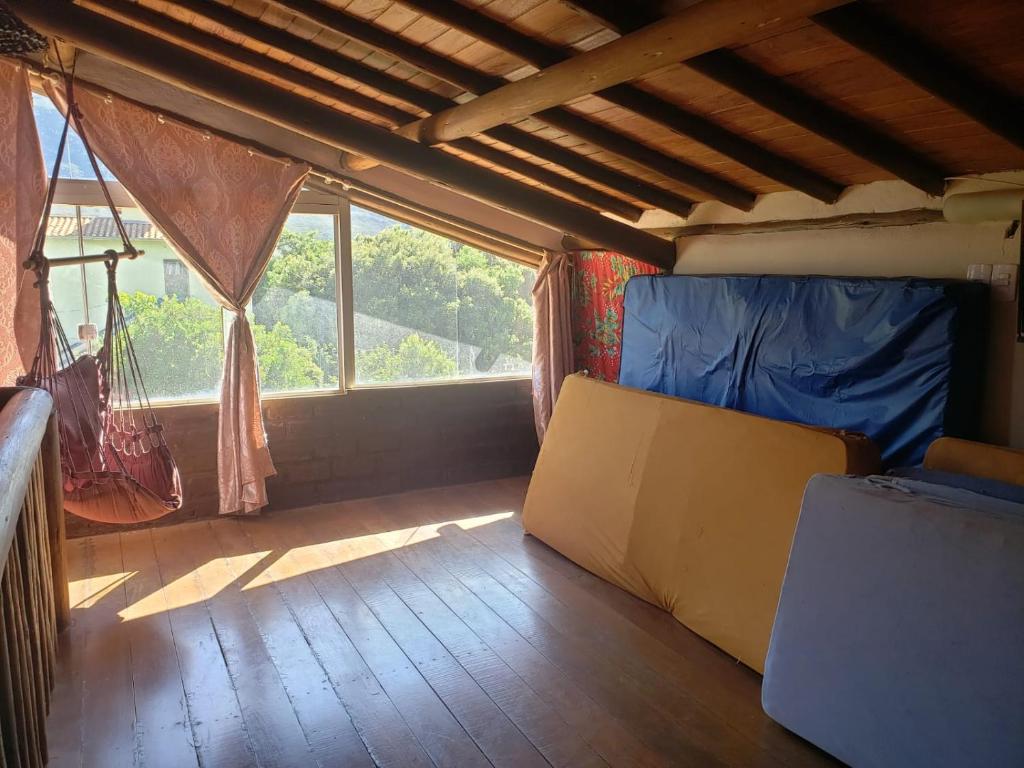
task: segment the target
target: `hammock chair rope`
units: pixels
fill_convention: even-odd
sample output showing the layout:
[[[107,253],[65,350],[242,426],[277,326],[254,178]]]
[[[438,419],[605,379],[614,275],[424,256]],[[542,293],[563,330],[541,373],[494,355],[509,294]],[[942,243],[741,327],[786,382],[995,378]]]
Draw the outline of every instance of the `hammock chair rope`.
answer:
[[[107,273],[107,308],[103,343],[96,355],[76,355],[62,326],[50,295],[49,278],[51,263],[44,254],[47,224],[53,204],[59,172],[72,121],[97,179],[128,258],[141,254],[132,243],[93,153],[74,96],[73,76],[66,76],[67,113],[45,199],[43,214],[25,268],[33,270],[40,293],[41,321],[39,342],[30,370],[18,383],[47,390],[54,399],[60,435],[66,509],[79,516],[100,522],[128,524],[153,520],[181,507],[182,499],[180,477],[149,399],[117,289],[116,274],[121,255],[110,249],[104,257]]]

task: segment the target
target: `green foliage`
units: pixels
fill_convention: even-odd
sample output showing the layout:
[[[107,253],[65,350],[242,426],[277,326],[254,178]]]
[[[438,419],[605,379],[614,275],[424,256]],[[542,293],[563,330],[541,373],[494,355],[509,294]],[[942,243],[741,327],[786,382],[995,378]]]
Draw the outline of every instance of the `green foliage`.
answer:
[[[290,330],[292,340],[310,353],[314,362],[323,375],[315,386],[337,385],[338,381],[338,343],[334,244],[314,231],[298,232],[285,230],[282,234],[275,253],[253,298],[253,308],[256,321],[267,328],[281,327]],[[257,346],[262,363],[264,350],[257,339]],[[264,385],[280,390],[284,385]]]
[[[455,261],[448,241],[424,231],[397,225],[388,228],[373,236],[357,236],[353,242],[353,276],[354,304],[358,312],[391,321],[422,332],[451,339],[456,338],[458,301]]]
[[[318,366],[314,356],[315,348],[300,345],[295,339],[290,328],[279,322],[269,329],[260,324],[253,324],[252,328],[259,360],[261,387],[267,391],[283,391],[321,387],[325,382],[324,371]]]
[[[480,347],[477,367],[485,371],[501,353],[529,360],[532,340],[532,312],[529,300],[534,273],[513,263],[420,230],[396,224],[372,235],[357,236],[353,244],[353,281],[357,311],[414,330],[396,348],[384,345],[356,354],[360,380],[377,382],[445,378],[459,373],[454,359],[435,341],[424,337],[431,335]],[[315,232],[285,231],[253,300],[253,331],[259,358],[261,382],[266,391],[307,389],[337,384],[338,350],[334,243]],[[217,391],[223,362],[223,334],[221,310],[194,298],[156,297],[142,293],[121,295],[131,334],[152,397],[186,397]]]
[[[423,337],[430,335],[481,347],[476,366],[485,371],[501,353],[529,360],[532,341],[532,311],[529,300],[534,274],[521,266],[421,230],[394,224],[371,235],[359,235],[353,239],[353,273],[354,303],[358,312],[412,329],[416,334],[395,351],[380,347],[358,354],[357,365],[361,381],[434,378],[456,375],[455,363],[440,348]],[[337,366],[336,287],[333,243],[314,232],[284,232],[253,302],[255,319],[265,327],[289,326],[296,342],[311,351],[319,367],[335,382]]]
[[[146,388],[152,398],[188,397],[218,391],[223,363],[223,330],[221,310],[194,298],[181,299],[171,296],[159,298],[140,292],[120,296],[128,323],[128,331],[145,377]],[[325,380],[324,372],[317,364],[313,349],[299,345],[289,327],[279,323],[269,328],[254,322],[252,327],[258,351],[262,387],[271,391],[321,386]]]
[[[327,299],[334,303],[336,299],[335,258],[333,241],[320,237],[315,231],[299,232],[285,230],[281,235],[274,257],[270,261],[264,278],[254,297],[254,304],[258,305],[264,294],[271,289],[285,289],[289,291],[304,291],[311,296]]]
[[[353,280],[356,308],[362,313],[389,320],[420,332],[466,343],[482,348],[480,361],[485,369],[502,353],[528,360],[531,355],[532,333],[532,310],[528,299],[533,278],[532,272],[511,262],[427,232],[395,224],[373,236],[358,236],[353,242]]]
[[[193,298],[181,300],[174,297],[159,298],[142,292],[119,295],[128,323],[128,332],[145,378],[145,384],[150,397],[161,398],[185,397],[216,391],[220,383],[223,361],[223,337],[220,309]]]
[[[425,340],[415,333],[404,338],[396,351],[385,345],[357,353],[356,364],[363,381],[380,383],[451,377],[456,373],[455,361],[433,340]]]

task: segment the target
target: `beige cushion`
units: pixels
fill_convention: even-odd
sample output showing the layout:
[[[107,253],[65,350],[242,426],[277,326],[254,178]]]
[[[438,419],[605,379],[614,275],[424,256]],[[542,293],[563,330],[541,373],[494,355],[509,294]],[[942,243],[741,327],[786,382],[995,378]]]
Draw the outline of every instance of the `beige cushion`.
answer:
[[[867,474],[878,470],[878,450],[863,436],[812,428],[572,376],[564,382],[530,485],[523,513],[524,528],[590,571],[671,612],[677,620],[758,671],[762,671],[774,616],[804,488],[813,473]]]
[[[1024,451],[948,437],[943,437],[934,441],[929,447],[924,460],[924,467],[928,469],[974,476],[1024,486]]]

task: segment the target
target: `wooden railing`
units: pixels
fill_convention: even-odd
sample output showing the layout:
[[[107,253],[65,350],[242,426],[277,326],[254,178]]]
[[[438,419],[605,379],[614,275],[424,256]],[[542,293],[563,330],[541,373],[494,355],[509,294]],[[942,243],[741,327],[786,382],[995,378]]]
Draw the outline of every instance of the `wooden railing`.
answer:
[[[63,499],[56,423],[49,394],[37,389],[0,388],[0,563],[3,567],[0,582],[0,756],[3,768],[35,768],[46,764],[47,756],[45,725],[55,673],[57,634],[67,624],[70,612],[64,548]]]

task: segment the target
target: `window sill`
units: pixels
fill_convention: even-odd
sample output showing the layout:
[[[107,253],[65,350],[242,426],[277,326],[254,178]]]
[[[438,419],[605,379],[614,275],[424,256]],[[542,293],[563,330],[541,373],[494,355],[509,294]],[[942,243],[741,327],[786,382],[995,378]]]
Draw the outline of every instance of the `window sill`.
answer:
[[[532,374],[509,374],[509,375],[472,378],[463,378],[431,381],[361,384],[354,384],[349,387],[349,391],[362,391],[404,389],[428,387],[455,386],[507,382],[526,381],[532,380]]]
[[[347,394],[342,389],[332,389],[330,390],[319,390],[288,392],[279,392],[263,394],[261,398],[263,401],[302,398],[315,398],[341,396]],[[151,405],[154,409],[171,408],[186,406],[215,405],[219,404],[219,398],[205,398],[182,399],[168,400],[151,400]]]
[[[406,389],[429,387],[457,386],[522,381],[530,381],[533,377],[528,374],[509,374],[511,375],[433,381],[366,384],[353,385],[346,390],[338,389],[310,391],[282,392],[269,393],[262,395],[262,401],[275,400],[305,399],[326,398],[344,396],[352,392]],[[186,406],[219,405],[219,398],[197,398],[195,399],[165,400],[151,401],[151,406],[156,409],[176,408]]]

